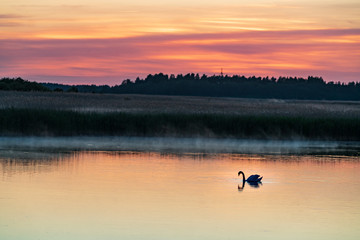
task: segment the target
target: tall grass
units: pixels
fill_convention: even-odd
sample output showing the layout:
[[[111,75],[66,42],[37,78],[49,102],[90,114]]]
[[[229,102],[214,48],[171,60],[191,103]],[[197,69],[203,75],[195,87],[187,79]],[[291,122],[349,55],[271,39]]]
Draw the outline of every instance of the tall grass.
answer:
[[[283,116],[247,116],[216,114],[193,114],[159,113],[108,113],[80,112],[63,110],[21,109],[0,109],[0,135],[6,136],[15,135],[58,136],[76,136],[83,135],[96,136],[100,135],[133,136],[162,136],[240,138],[271,139],[303,139],[326,140],[360,140],[360,118],[345,118],[317,117],[311,118]]]

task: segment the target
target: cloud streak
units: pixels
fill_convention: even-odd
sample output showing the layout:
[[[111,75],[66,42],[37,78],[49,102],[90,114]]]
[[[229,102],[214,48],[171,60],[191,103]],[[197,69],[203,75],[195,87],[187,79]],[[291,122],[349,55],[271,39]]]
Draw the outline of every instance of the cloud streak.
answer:
[[[31,40],[10,39],[0,40],[0,63],[2,76],[22,76],[33,80],[55,82],[62,78],[70,77],[76,83],[118,84],[125,78],[143,77],[150,73],[162,72],[167,73],[179,73],[196,72],[210,74],[217,74],[222,67],[227,74],[259,75],[264,76],[294,75],[298,76],[319,75],[324,77],[328,81],[360,81],[360,29],[330,29],[326,30],[266,31],[255,31],[218,34],[158,34],[134,37],[106,39],[53,39]]]

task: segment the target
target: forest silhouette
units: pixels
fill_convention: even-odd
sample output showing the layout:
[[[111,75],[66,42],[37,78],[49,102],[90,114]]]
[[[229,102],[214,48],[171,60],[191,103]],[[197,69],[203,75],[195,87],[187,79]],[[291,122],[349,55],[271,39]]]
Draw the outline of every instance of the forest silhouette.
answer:
[[[296,77],[248,77],[237,75],[230,76],[226,75],[214,75],[210,76],[191,73],[185,75],[179,74],[175,76],[174,74],[169,75],[160,73],[154,75],[150,74],[145,78],[142,79],[138,77],[135,81],[128,79],[124,80],[121,84],[113,86],[103,85],[68,85],[52,83],[40,83],[31,82],[18,78],[14,79],[4,78],[0,80],[0,90],[35,91],[54,91],[59,92],[63,91],[76,92],[101,93],[140,94],[163,95],[202,96],[223,97],[252,98],[296,99],[321,100],[360,100],[360,82],[351,82],[347,83],[337,82],[325,82],[322,77],[310,76],[306,78]]]

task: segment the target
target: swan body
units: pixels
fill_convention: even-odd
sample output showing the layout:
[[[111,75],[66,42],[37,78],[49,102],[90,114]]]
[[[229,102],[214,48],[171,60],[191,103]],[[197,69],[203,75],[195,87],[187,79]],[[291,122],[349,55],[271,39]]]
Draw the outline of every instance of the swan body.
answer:
[[[238,174],[239,177],[242,173],[243,181],[244,182],[254,183],[258,183],[261,182],[261,181],[263,177],[257,174],[249,176],[246,180],[245,180],[245,176],[243,172],[241,171],[239,171]]]

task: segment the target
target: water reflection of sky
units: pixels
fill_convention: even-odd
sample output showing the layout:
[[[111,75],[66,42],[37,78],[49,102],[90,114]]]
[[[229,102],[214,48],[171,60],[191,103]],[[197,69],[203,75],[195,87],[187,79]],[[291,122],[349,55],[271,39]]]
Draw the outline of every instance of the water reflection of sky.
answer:
[[[0,211],[0,239],[239,239],[239,233],[242,238],[285,239],[358,239],[360,235],[360,181],[357,176],[360,170],[360,158],[353,156],[338,156],[231,154],[172,154],[153,152],[141,152],[95,151],[97,152],[49,153],[45,156],[35,152],[26,154],[28,158],[22,157],[0,156]],[[246,184],[240,192],[238,187],[243,181],[236,175],[240,169],[247,175],[258,173],[264,176],[261,187],[255,188]]]

